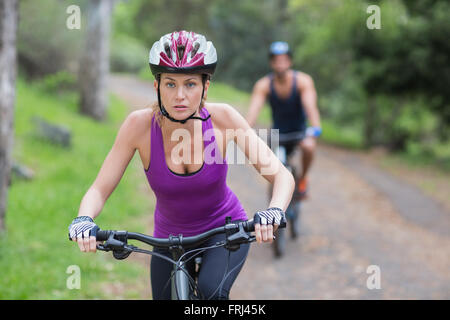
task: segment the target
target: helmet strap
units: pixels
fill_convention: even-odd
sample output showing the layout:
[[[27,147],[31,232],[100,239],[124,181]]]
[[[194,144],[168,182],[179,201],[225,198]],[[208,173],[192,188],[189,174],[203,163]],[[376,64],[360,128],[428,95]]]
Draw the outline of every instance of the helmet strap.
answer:
[[[180,120],[173,118],[167,111],[162,104],[161,100],[160,91],[160,83],[161,79],[160,75],[157,76],[158,80],[158,88],[157,92],[158,100],[158,104],[162,115],[169,119],[170,121],[184,124],[185,123],[190,119],[198,119],[202,121],[207,121],[211,116],[210,114],[205,118],[198,117],[194,116],[196,112],[193,113],[188,117],[186,119]],[[199,108],[200,108],[203,100],[204,95],[205,85],[207,79],[207,75],[202,75],[202,83],[203,87],[201,100]]]

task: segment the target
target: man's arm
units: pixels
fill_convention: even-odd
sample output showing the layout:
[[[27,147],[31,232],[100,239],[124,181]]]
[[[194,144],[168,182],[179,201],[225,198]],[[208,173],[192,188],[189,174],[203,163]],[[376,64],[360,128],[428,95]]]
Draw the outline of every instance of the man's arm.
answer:
[[[313,79],[308,75],[304,74],[300,74],[298,79],[299,87],[301,94],[302,103],[308,119],[310,126],[317,127],[321,127],[320,120],[320,116],[319,111],[317,105],[317,95]]]
[[[266,77],[257,81],[253,88],[250,104],[249,110],[246,119],[251,128],[255,125],[256,121],[261,110],[265,103],[268,92],[268,78]]]

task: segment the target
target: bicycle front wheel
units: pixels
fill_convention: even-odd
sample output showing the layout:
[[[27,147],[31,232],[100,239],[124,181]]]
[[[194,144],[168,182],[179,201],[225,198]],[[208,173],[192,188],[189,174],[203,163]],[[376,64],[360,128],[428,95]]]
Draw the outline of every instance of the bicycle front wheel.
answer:
[[[291,216],[289,218],[289,226],[292,239],[296,239],[299,236],[300,232],[300,221],[301,205],[301,201],[297,201],[293,204],[293,208]]]

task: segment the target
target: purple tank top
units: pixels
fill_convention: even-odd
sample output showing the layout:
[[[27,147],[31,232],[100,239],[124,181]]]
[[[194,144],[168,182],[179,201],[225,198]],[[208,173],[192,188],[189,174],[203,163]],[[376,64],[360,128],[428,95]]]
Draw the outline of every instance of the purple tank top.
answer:
[[[170,235],[176,235],[191,236],[199,234],[213,228],[224,225],[226,217],[230,216],[232,220],[248,220],[245,211],[238,199],[226,183],[228,165],[221,155],[214,136],[211,118],[202,122],[202,128],[204,147],[204,163],[200,170],[191,175],[177,175],[168,168],[165,158],[162,133],[157,121],[153,116],[151,128],[151,155],[149,168],[145,172],[149,183],[156,197],[156,205],[154,215],[154,237],[161,238],[166,238]],[[208,116],[208,111],[204,107],[200,112],[202,117]],[[215,159],[220,161],[210,161]]]

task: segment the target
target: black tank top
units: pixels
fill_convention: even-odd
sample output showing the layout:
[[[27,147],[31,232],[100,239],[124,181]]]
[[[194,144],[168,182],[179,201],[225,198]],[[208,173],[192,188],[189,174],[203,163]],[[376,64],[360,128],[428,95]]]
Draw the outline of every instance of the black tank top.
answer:
[[[282,99],[277,95],[274,86],[274,77],[273,73],[269,74],[270,82],[270,87],[269,102],[272,110],[273,128],[278,129],[280,133],[287,133],[291,132],[302,131],[306,129],[306,117],[304,112],[299,90],[297,88],[296,77],[297,73],[294,71],[293,83],[291,93],[288,98]]]

